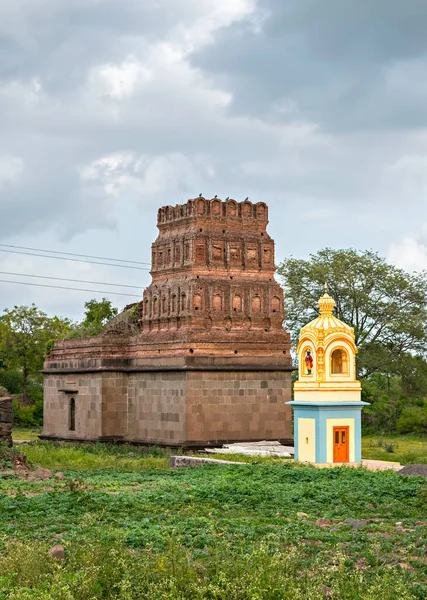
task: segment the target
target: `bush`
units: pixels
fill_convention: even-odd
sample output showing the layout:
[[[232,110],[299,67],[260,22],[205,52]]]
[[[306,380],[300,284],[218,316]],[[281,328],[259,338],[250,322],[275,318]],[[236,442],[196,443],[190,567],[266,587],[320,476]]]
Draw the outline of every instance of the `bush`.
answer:
[[[43,424],[43,400],[37,400],[34,405],[26,406],[21,406],[16,398],[12,403],[13,407],[14,424],[23,427],[39,426]]]
[[[16,370],[0,370],[0,386],[1,386],[7,389],[9,393],[13,395],[17,394],[21,394],[23,390],[23,377],[21,372]]]
[[[402,434],[409,433],[427,433],[427,409],[423,407],[413,406],[404,407],[397,421],[396,428],[398,433]]]
[[[397,420],[399,416],[399,407],[397,403],[387,399],[388,400],[383,400],[366,407],[362,413],[363,423],[367,430],[378,432],[394,432],[395,430]]]

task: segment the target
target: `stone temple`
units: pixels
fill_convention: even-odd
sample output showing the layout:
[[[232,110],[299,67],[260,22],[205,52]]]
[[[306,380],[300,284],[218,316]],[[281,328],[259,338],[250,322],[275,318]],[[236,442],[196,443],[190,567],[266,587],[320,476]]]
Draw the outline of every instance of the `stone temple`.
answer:
[[[289,443],[291,439],[291,407],[284,403],[291,401],[291,373],[290,336],[282,327],[284,316],[282,289],[275,280],[274,242],[267,233],[268,209],[265,203],[240,202],[199,197],[180,205],[163,207],[158,212],[158,236],[152,247],[152,282],[144,292],[142,301],[128,307],[109,323],[100,336],[56,342],[45,363],[44,406],[44,439],[119,441],[190,447],[205,446],[240,441],[277,440]]]

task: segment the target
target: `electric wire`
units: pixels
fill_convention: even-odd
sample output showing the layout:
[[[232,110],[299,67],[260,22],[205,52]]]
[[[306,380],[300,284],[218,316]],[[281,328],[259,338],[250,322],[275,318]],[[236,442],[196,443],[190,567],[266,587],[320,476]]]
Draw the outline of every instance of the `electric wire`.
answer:
[[[11,284],[33,286],[47,288],[67,290],[76,291],[97,293],[110,295],[129,296],[141,298],[141,295],[134,294],[128,293],[124,293],[109,291],[94,290],[92,289],[76,288],[61,286],[57,286],[45,284],[39,284],[30,282],[26,282],[6,280],[0,279],[0,283],[7,283]]]
[[[134,264],[146,265],[150,265],[150,263],[145,262],[122,259],[113,258],[88,255],[66,252],[35,248],[27,247],[23,247],[14,245],[6,244],[0,244],[0,247],[7,248],[12,248],[22,250],[26,250],[38,252],[42,252],[56,254],[61,254],[69,256],[75,256],[83,258],[89,258],[102,260],[106,260],[116,262],[122,262]]]
[[[128,265],[115,264],[102,262],[97,262],[86,260],[80,259],[55,256],[48,256],[40,254],[25,252],[14,250],[7,250],[0,247],[0,252],[16,254],[30,256],[34,256],[52,259],[63,260],[75,262],[92,264],[108,266],[120,268],[124,268],[138,270],[150,271],[150,268],[144,267],[140,267]]]
[[[144,286],[129,285],[125,284],[110,283],[97,281],[83,280],[47,276],[27,274],[11,272],[6,272],[0,271],[0,275],[10,275],[23,277],[38,278],[50,280],[54,280],[70,282],[90,284],[103,285],[111,286],[115,287],[140,289]]]

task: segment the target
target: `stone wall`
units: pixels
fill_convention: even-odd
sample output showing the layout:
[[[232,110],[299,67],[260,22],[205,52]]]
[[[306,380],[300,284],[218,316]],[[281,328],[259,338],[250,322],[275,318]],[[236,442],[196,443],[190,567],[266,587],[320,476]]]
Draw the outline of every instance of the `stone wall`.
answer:
[[[11,447],[12,443],[12,430],[13,420],[12,401],[12,397],[4,396],[0,398],[0,442],[7,442]]]
[[[59,438],[96,440],[102,438],[102,384],[105,373],[92,374],[57,374],[45,375],[44,382],[44,425],[43,432],[45,436]],[[75,402],[75,430],[70,430],[70,409],[72,398]]]
[[[157,372],[107,372],[96,374],[80,374],[73,378],[69,376],[47,375],[45,381],[45,400],[46,414],[43,436],[49,438],[101,441],[115,440],[142,443],[155,443],[172,446],[200,446],[238,441],[291,439],[291,409],[284,403],[290,400],[290,373],[286,371],[217,371],[213,370],[193,371],[161,370]],[[73,399],[75,403],[75,430],[70,430],[70,403]]]
[[[203,444],[203,440],[214,442],[267,440],[288,440],[292,439],[291,408],[284,403],[291,400],[291,373],[282,371],[268,372],[250,371],[232,372],[196,372],[188,373],[187,394],[187,439],[190,444]]]

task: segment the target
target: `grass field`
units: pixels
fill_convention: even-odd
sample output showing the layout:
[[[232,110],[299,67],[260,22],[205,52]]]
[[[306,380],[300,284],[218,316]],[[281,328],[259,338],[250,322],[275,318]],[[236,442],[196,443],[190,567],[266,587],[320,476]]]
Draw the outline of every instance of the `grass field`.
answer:
[[[412,464],[427,464],[427,436],[417,435],[404,435],[399,436],[367,436],[362,438],[362,454],[363,458],[369,458],[373,459],[399,462],[403,465]]]
[[[39,435],[42,431],[42,427],[35,427],[27,428],[13,427],[13,436],[14,440],[37,440]]]
[[[344,468],[321,470],[309,467],[294,467],[289,461],[269,462],[258,458],[259,464],[203,467],[173,471],[168,468],[168,452],[127,447],[58,445],[35,442],[18,446],[32,462],[64,472],[64,479],[34,480],[10,474],[0,476],[0,600],[35,600],[157,599],[266,600],[287,599],[306,600],[322,598],[380,600],[427,598],[427,479],[400,476],[392,472],[375,472]],[[66,560],[59,562],[47,555],[53,544],[64,544]]]

